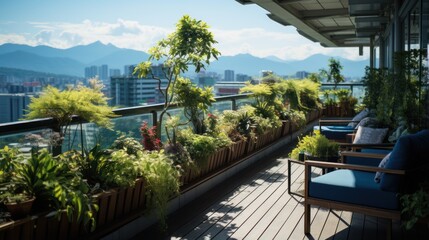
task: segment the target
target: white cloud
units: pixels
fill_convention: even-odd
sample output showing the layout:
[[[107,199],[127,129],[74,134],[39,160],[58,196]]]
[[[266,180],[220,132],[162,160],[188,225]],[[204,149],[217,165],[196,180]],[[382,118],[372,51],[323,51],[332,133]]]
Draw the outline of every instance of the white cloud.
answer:
[[[100,22],[96,22],[89,20],[85,20],[79,23],[70,23],[60,22],[56,23],[44,22],[33,22],[29,23],[32,28],[37,30],[37,33],[31,35],[27,34],[6,34],[0,35],[0,43],[7,43],[7,42],[33,45],[46,45],[59,48],[67,48],[79,45],[85,45],[96,41],[100,41],[104,43],[111,43],[119,47],[146,51],[158,41],[174,30],[153,26],[144,25],[136,21],[132,21],[119,19],[114,23]],[[342,49],[336,48],[325,48],[303,37],[297,33],[269,31],[261,28],[244,28],[242,29],[232,30],[212,29],[216,40],[219,42],[216,46],[224,56],[234,55],[242,53],[249,53],[258,57],[275,56],[286,60],[303,59],[311,55],[320,53],[335,56],[339,56],[354,60],[367,58],[368,53],[363,57],[359,57],[357,48]]]

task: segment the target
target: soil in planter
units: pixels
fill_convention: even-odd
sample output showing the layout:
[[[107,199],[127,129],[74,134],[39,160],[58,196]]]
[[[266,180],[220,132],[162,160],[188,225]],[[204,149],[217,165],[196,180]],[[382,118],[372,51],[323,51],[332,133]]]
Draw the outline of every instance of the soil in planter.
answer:
[[[8,212],[10,212],[11,216],[11,217],[15,219],[24,217],[29,214],[32,208],[33,203],[35,199],[34,196],[33,198],[17,203],[4,203],[5,206]]]

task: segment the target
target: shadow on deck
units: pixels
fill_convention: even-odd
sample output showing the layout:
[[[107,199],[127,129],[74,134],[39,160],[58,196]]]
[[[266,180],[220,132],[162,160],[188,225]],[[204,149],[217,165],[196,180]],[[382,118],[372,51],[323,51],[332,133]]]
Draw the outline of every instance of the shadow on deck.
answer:
[[[312,212],[312,227],[310,236],[304,235],[303,212],[304,214],[303,198],[298,196],[288,194],[287,174],[288,170],[287,156],[294,144],[277,152],[269,159],[260,161],[216,187],[168,217],[168,229],[164,232],[160,231],[158,226],[153,226],[137,235],[134,239],[386,239],[387,220],[355,213],[313,207]],[[429,233],[427,228],[406,232],[401,229],[400,222],[393,222],[393,239],[426,239]],[[302,191],[304,179],[304,166],[299,164],[292,164],[291,189],[294,193]],[[313,174],[320,174],[320,171]]]

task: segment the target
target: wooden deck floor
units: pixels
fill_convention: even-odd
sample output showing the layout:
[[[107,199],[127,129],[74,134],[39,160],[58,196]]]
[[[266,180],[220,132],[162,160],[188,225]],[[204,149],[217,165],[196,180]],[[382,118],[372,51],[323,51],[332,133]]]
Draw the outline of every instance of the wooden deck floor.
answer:
[[[291,191],[302,191],[304,166],[297,164],[293,164],[291,170],[292,176],[287,176],[288,168],[286,157],[289,151],[285,150],[273,159],[265,161],[235,177],[229,181],[217,187],[194,202],[170,216],[168,221],[169,227],[163,234],[154,227],[139,234],[135,239],[366,239],[385,239],[387,221],[373,217],[341,211],[331,211],[321,208],[312,208],[311,236],[305,236],[303,228],[303,216],[304,208],[302,204],[303,198],[288,194],[287,178],[291,177],[292,183]],[[400,222],[393,222],[393,239],[422,239],[415,235],[405,234],[400,228]]]

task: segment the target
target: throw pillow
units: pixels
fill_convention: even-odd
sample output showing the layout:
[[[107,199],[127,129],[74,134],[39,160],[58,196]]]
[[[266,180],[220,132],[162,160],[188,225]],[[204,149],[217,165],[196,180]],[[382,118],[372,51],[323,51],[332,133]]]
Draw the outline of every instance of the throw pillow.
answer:
[[[354,117],[353,116],[352,122],[349,123],[348,126],[356,127],[356,126],[358,123],[359,122],[364,118],[368,116],[369,112],[369,110],[367,109],[365,109],[362,111]]]
[[[359,126],[354,140],[353,143],[356,144],[378,144],[382,143],[388,131],[388,128],[372,128]]]
[[[377,124],[377,120],[374,118],[370,117],[366,117],[364,118],[356,125],[355,129],[358,129],[359,126],[367,127],[371,127]]]
[[[390,158],[390,153],[386,155],[379,164],[379,166],[377,167],[384,168],[385,168]],[[376,183],[380,183],[382,176],[383,178],[384,173],[380,172],[376,172],[374,179],[374,180]]]

